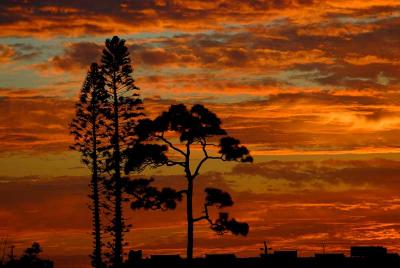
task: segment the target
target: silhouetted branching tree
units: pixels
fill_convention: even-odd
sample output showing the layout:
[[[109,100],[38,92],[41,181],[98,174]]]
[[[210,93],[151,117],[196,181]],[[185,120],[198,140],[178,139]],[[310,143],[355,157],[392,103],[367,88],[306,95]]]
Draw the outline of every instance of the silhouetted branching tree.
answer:
[[[71,132],[75,138],[75,144],[70,147],[81,153],[83,163],[89,167],[92,174],[92,178],[90,183],[91,193],[89,196],[92,200],[92,204],[91,208],[93,216],[92,218],[93,224],[94,248],[91,256],[92,260],[92,266],[98,268],[103,267],[102,256],[101,226],[100,213],[99,181],[101,174],[102,162],[100,156],[105,145],[102,139],[105,133],[105,129],[104,112],[108,109],[104,105],[105,100],[109,97],[107,91],[104,90],[104,80],[99,66],[94,62],[89,70],[81,90],[79,100],[76,105],[76,113],[70,126]]]
[[[106,100],[106,105],[110,108],[105,112],[106,121],[106,133],[110,142],[110,146],[104,150],[102,154],[106,159],[106,171],[112,176],[107,182],[107,196],[113,207],[113,217],[111,224],[107,230],[113,237],[113,241],[109,245],[112,250],[110,262],[114,268],[120,268],[123,260],[123,233],[128,231],[129,226],[125,224],[122,210],[123,194],[123,188],[128,178],[121,176],[121,166],[125,161],[124,157],[121,152],[134,144],[135,137],[134,128],[136,124],[136,118],[142,116],[142,102],[138,94],[139,89],[134,84],[134,80],[132,77],[133,70],[131,64],[129,53],[124,40],[115,36],[111,39],[107,39],[105,43],[105,47],[102,54],[101,65],[103,75],[105,83],[105,89],[110,96]]]
[[[193,257],[193,228],[194,222],[204,219],[210,220],[211,228],[219,233],[230,231],[236,234],[247,234],[249,225],[238,223],[234,219],[229,220],[227,214],[220,214],[220,218],[213,222],[207,214],[195,219],[193,215],[193,190],[194,182],[200,173],[202,167],[206,161],[211,159],[225,161],[253,162],[248,149],[240,144],[239,140],[225,135],[226,131],[222,128],[220,119],[212,112],[201,105],[195,105],[189,110],[182,104],[171,106],[168,111],[164,112],[154,120],[146,119],[141,120],[135,128],[136,135],[141,143],[137,143],[126,151],[128,161],[125,166],[125,172],[142,170],[147,166],[179,166],[183,168],[187,183],[187,188],[179,192],[186,194],[187,208],[187,231],[188,235],[187,246],[187,256],[189,263]],[[225,193],[207,189],[206,210],[210,205],[229,206],[229,197]],[[194,165],[194,158],[192,153],[198,147],[203,153],[202,158]],[[216,136],[223,136],[216,144],[215,140]],[[177,134],[172,138],[171,133]],[[167,154],[169,150],[173,152]]]

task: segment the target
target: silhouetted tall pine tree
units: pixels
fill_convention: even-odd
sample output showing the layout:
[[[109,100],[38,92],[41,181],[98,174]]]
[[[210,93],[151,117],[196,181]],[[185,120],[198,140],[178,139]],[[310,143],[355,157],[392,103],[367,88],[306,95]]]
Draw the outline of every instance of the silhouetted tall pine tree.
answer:
[[[94,248],[91,256],[92,260],[92,266],[98,268],[103,267],[102,256],[101,226],[100,213],[99,181],[101,172],[102,163],[100,159],[100,154],[103,150],[104,145],[101,140],[105,133],[104,118],[103,114],[107,108],[104,104],[105,100],[109,97],[107,91],[104,90],[104,80],[99,67],[96,63],[92,63],[87,75],[80,93],[80,98],[76,105],[76,114],[70,126],[71,132],[75,137],[75,144],[71,147],[81,153],[83,162],[91,169],[92,176],[90,184],[92,194],[88,196],[93,200],[91,208],[93,216],[93,224]]]
[[[113,240],[110,246],[112,250],[110,261],[114,268],[120,268],[123,261],[123,248],[124,244],[123,233],[127,231],[127,226],[124,219],[122,208],[124,183],[128,180],[121,173],[121,167],[125,161],[122,152],[134,143],[134,127],[136,124],[136,118],[142,115],[142,102],[138,94],[139,89],[134,84],[134,80],[132,76],[133,71],[129,57],[129,53],[124,40],[116,36],[111,39],[106,39],[101,61],[101,66],[105,83],[105,88],[110,97],[106,100],[109,110],[105,115],[107,119],[107,133],[110,143],[109,148],[103,152],[103,156],[106,157],[106,170],[111,176],[107,183],[108,187],[108,198],[112,205],[113,218],[107,231],[112,235]]]

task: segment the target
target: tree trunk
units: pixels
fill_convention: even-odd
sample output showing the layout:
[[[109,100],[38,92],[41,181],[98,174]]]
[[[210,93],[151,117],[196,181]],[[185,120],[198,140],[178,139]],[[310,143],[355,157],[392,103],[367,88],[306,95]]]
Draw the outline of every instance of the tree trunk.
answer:
[[[193,257],[193,234],[194,230],[193,221],[193,205],[192,201],[193,195],[193,180],[189,178],[188,180],[187,197],[187,261],[189,266],[191,265]]]
[[[115,81],[113,81],[114,85],[113,91],[114,103],[114,150],[115,172],[114,176],[115,184],[115,216],[114,220],[115,234],[114,257],[114,268],[120,268],[122,265],[122,257],[123,253],[122,244],[123,239],[122,232],[123,234],[122,209],[122,190],[120,168],[120,162],[121,158],[120,153],[119,138],[119,115],[117,90]]]
[[[102,264],[101,235],[100,231],[101,227],[100,220],[99,201],[98,186],[98,182],[97,173],[95,173],[94,172],[92,181],[93,195],[93,203],[94,207],[93,211],[94,225],[94,237],[95,241],[94,256],[94,267],[98,268],[102,268]]]
[[[95,268],[102,268],[102,264],[101,235],[100,210],[99,206],[98,177],[97,154],[97,147],[96,122],[95,117],[93,117],[92,128],[93,151],[93,155],[92,160],[93,160],[92,181],[93,207],[94,239],[93,263],[92,263]]]

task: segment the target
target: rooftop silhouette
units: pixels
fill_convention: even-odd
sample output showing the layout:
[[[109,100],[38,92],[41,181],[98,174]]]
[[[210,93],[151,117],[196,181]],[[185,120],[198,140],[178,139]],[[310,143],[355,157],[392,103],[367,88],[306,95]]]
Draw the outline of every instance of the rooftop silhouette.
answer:
[[[263,253],[256,257],[239,258],[234,254],[207,254],[203,257],[194,258],[190,267],[197,268],[226,268],[230,267],[235,268],[259,268],[263,267],[280,268],[310,268],[325,267],[336,268],[387,267],[399,267],[400,263],[400,256],[396,253],[389,253],[385,247],[379,246],[351,246],[350,253],[349,257],[342,253],[316,253],[311,257],[300,257],[297,250],[278,250],[267,254]],[[142,250],[130,251],[128,259],[125,268],[136,267],[144,268],[171,267],[182,268],[187,267],[187,260],[176,254],[168,255],[152,255],[143,259]]]

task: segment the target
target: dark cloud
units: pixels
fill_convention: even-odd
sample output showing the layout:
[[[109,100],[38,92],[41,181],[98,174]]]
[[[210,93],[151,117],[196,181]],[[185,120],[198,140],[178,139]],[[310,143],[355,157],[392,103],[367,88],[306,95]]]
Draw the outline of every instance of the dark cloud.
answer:
[[[229,71],[240,71],[249,74],[242,78],[237,77],[237,73],[222,76],[218,79],[213,79],[212,84],[215,88],[263,87],[268,80],[268,86],[303,86],[310,83],[322,87],[361,89],[372,88],[383,90],[398,85],[400,54],[398,43],[400,43],[399,20],[396,16],[390,17],[378,17],[373,20],[360,15],[359,22],[354,17],[354,21],[329,18],[320,22],[298,24],[286,17],[270,25],[245,25],[234,31],[214,31],[206,33],[193,33],[177,34],[171,37],[147,38],[127,40],[134,64],[140,67],[143,73],[152,72],[152,67],[158,67],[160,72],[159,77],[165,76],[164,68],[185,69],[194,70],[206,82],[210,69],[225,73]],[[91,62],[99,58],[102,45],[88,42],[67,44],[63,53],[50,59],[48,63],[36,65],[47,70],[47,68],[69,71],[86,69]],[[187,88],[186,83],[173,83],[178,87]],[[169,73],[167,79],[173,79],[174,74]],[[291,1],[282,1],[289,6]],[[268,77],[259,77],[268,73]]]
[[[36,58],[42,54],[42,50],[39,48],[35,46],[29,44],[21,43],[16,43],[11,45],[11,47],[13,47],[16,52],[16,53],[13,58],[13,60],[19,61],[20,60],[24,61],[29,60],[31,60]]]
[[[79,43],[74,43],[66,46],[62,55],[56,56],[50,59],[48,63],[42,64],[37,65],[37,68],[47,70],[45,69],[53,68],[58,70],[69,71],[88,69],[91,63],[99,60],[101,55],[102,46],[94,43],[86,42]]]
[[[282,93],[271,95],[265,103],[272,104],[291,105],[303,102],[316,104],[329,105],[349,105],[353,104],[361,106],[375,105],[379,105],[386,104],[391,100],[381,98],[376,96],[360,95],[362,96],[355,96],[343,94],[341,95],[339,94],[335,95],[336,91],[322,91],[318,92],[313,92],[305,93],[307,92],[291,93]]]
[[[215,2],[193,1],[189,2],[168,0],[162,1],[139,1],[135,0],[99,1],[95,6],[89,1],[43,1],[39,2],[31,1],[3,1],[0,6],[1,21],[2,25],[12,27],[16,24],[23,24],[28,27],[23,31],[35,34],[46,32],[61,31],[67,35],[73,34],[73,32],[90,33],[113,32],[111,27],[98,20],[106,18],[124,32],[123,23],[132,27],[132,19],[135,26],[151,26],[165,24],[163,28],[169,28],[173,25],[188,21],[189,24],[180,26],[185,27],[196,28],[195,23],[208,21],[209,26],[218,21],[228,19],[238,19],[239,14],[245,19],[251,18],[251,12],[256,12],[260,10],[281,9],[305,5],[311,5],[312,1],[279,0],[269,1],[226,1],[220,0]],[[78,17],[86,23],[77,24],[72,21]],[[242,8],[250,11],[241,12]],[[62,27],[70,29],[70,33]],[[39,23],[46,20],[45,24]],[[8,35],[14,35],[10,31]]]
[[[260,73],[264,70],[284,70],[290,72],[300,71],[317,72],[314,76],[308,73],[298,77],[306,81],[313,81],[323,86],[333,86],[355,88],[384,88],[388,86],[397,85],[400,74],[398,69],[400,51],[398,46],[400,33],[397,33],[399,23],[397,19],[377,21],[378,28],[367,32],[356,32],[349,36],[342,35],[332,36],[314,35],[309,26],[298,26],[289,22],[272,30],[268,28],[258,28],[232,34],[215,33],[209,34],[180,35],[146,44],[136,45],[131,46],[132,55],[138,63],[152,66],[169,65],[183,67],[196,67],[218,69],[218,70],[236,68],[244,70],[252,70]],[[280,38],[270,37],[274,31]],[[326,25],[327,30],[334,26]],[[380,77],[385,77],[383,81]]]
[[[389,192],[393,189],[397,189],[400,185],[397,174],[400,172],[400,161],[381,159],[372,159],[370,160],[335,160],[313,161],[271,161],[258,164],[254,166],[238,165],[234,167],[232,174],[251,176],[260,176],[266,179],[286,180],[292,183],[293,187],[304,187],[315,182],[323,184],[336,185],[345,184],[355,188],[369,186],[376,188],[382,188]]]

